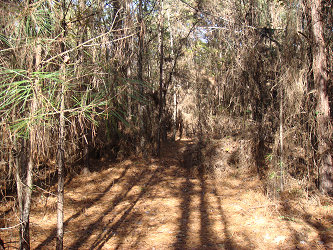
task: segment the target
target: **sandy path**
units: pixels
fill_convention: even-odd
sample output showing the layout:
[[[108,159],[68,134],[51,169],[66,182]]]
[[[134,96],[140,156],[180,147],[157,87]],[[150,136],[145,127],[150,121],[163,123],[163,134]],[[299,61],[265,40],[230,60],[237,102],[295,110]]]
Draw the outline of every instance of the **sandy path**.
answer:
[[[149,162],[138,159],[127,160],[117,164],[111,164],[103,170],[87,176],[75,176],[66,187],[65,234],[65,249],[72,249],[329,249],[333,249],[332,232],[332,210],[316,212],[315,206],[294,203],[287,201],[280,203],[268,199],[262,192],[259,180],[255,175],[234,169],[217,178],[201,169],[197,172],[181,167],[182,152],[191,142],[182,141],[166,145],[161,160],[153,159]],[[36,196],[31,219],[31,242],[33,249],[54,249],[55,243],[56,208],[55,198],[47,197],[47,206],[45,196]],[[7,242],[12,240],[11,246],[15,246],[17,232],[6,232]]]

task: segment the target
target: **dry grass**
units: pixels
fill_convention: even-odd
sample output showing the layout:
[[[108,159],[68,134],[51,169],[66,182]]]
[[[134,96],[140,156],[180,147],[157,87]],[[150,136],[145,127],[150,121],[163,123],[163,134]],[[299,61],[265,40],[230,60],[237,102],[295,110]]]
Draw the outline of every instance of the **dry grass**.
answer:
[[[161,159],[152,159],[148,161],[133,158],[116,164],[104,162],[95,163],[103,165],[104,170],[87,175],[76,175],[66,186],[65,203],[65,248],[70,249],[296,249],[328,249],[333,247],[332,222],[333,202],[314,196],[307,200],[287,193],[278,200],[272,200],[262,193],[262,183],[248,168],[243,153],[246,147],[232,138],[213,141],[202,150],[204,165],[210,158],[210,164],[215,164],[212,173],[210,168],[199,168],[198,175],[191,174],[192,169],[181,165],[181,160],[186,149],[195,148],[195,141],[185,140],[165,145]],[[33,249],[54,249],[55,244],[56,208],[56,198],[40,193],[35,193],[31,217],[31,244]],[[1,237],[10,249],[17,247],[17,229],[1,231]],[[9,203],[1,207],[2,219],[9,225],[17,224],[17,214],[11,211],[4,215],[4,211],[9,208]],[[239,150],[239,160],[230,161],[230,157]]]

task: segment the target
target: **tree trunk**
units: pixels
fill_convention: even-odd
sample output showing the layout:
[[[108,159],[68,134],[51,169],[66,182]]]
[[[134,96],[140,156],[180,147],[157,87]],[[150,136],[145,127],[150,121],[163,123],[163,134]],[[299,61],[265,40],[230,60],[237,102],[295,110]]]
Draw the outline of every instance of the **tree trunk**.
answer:
[[[308,7],[310,7],[311,15],[311,24],[313,39],[313,59],[312,66],[315,86],[317,90],[317,108],[316,112],[317,116],[317,124],[318,148],[320,159],[320,182],[319,186],[321,191],[328,194],[333,195],[333,177],[332,156],[329,150],[329,143],[331,139],[332,129],[330,118],[330,109],[327,88],[328,81],[327,64],[327,57],[325,52],[324,27],[321,16],[322,4],[323,1],[319,0],[308,0]]]
[[[16,178],[18,198],[20,217],[20,242],[19,249],[30,249],[30,235],[29,224],[33,183],[34,150],[35,145],[36,143],[35,138],[36,140],[37,127],[34,123],[34,117],[38,107],[38,103],[37,94],[40,90],[38,84],[40,83],[36,79],[32,84],[32,98],[30,106],[30,115],[32,123],[30,128],[28,140],[24,140],[19,143],[15,142],[17,155],[15,156],[16,168]],[[42,47],[38,38],[36,42],[34,70],[38,72],[40,68],[41,56]]]
[[[28,151],[29,153],[29,160],[26,169],[27,174],[26,177],[26,182],[23,188],[24,192],[24,197],[23,210],[21,216],[21,221],[20,234],[22,238],[20,240],[20,249],[30,249],[30,233],[29,220],[30,216],[31,200],[32,193],[33,177],[32,179],[33,161],[32,148],[30,144],[30,146]],[[30,142],[31,144],[31,139],[30,138]]]
[[[65,131],[65,117],[64,113],[65,105],[65,98],[66,64],[66,58],[63,58],[63,62],[62,62],[60,71],[61,73],[61,84],[60,101],[60,109],[58,139],[58,153],[57,157],[58,177],[58,186],[57,209],[57,237],[56,250],[62,250],[63,248],[64,227],[63,223],[64,219],[64,153]],[[62,33],[63,31],[61,46],[61,52],[65,52],[65,45],[63,41],[66,35],[66,23],[63,21],[62,23]],[[65,13],[65,2],[63,2],[63,13]],[[64,15],[62,20],[65,20],[65,16]]]
[[[137,70],[137,75],[139,83],[139,94],[142,98],[144,96],[143,77],[143,66],[144,44],[144,31],[143,10],[143,1],[141,0],[139,2],[138,22],[140,27],[138,33],[138,45],[139,49],[138,53]],[[146,155],[145,147],[146,143],[145,133],[146,135],[146,125],[147,125],[145,121],[145,107],[143,103],[139,103],[138,108],[140,129],[139,142],[139,148],[137,151],[141,152]]]
[[[176,139],[177,127],[177,111],[178,113],[177,106],[177,88],[175,83],[173,86],[173,129],[172,140],[174,140]],[[170,27],[170,47],[171,51],[170,55],[172,59],[174,56],[173,36],[173,31],[171,26],[170,17],[170,13],[168,10],[167,14],[169,27]],[[172,84],[172,79],[173,81],[172,74],[170,76],[169,82],[170,80],[169,84]]]
[[[158,132],[158,141],[157,150],[158,156],[160,156],[161,146],[161,142],[163,130],[163,98],[162,94],[163,90],[163,72],[164,52],[164,48],[163,37],[164,33],[163,20],[163,12],[162,14],[163,8],[163,0],[160,0],[160,25],[159,23],[160,29],[160,63],[159,67],[160,71],[159,86],[159,111],[158,118],[159,122],[158,127],[159,125]]]
[[[20,242],[19,249],[30,249],[29,219],[31,198],[31,194],[32,168],[31,170],[32,165],[30,161],[28,166],[26,158],[30,150],[26,150],[26,141],[21,140],[20,142],[15,142],[15,151],[14,155],[16,168],[16,180],[18,200],[20,219],[19,240]]]
[[[279,131],[280,149],[280,191],[284,191],[284,161],[283,154],[284,156],[283,143],[283,136],[284,138],[283,131],[283,89],[281,85],[280,87],[280,104],[279,123]]]
[[[65,127],[65,118],[64,114],[65,104],[64,100],[65,90],[65,83],[63,78],[61,93],[61,99],[60,114],[59,121],[60,125],[59,129],[58,150],[58,158],[57,162],[58,166],[58,189],[57,212],[57,241],[56,250],[63,250],[63,244],[64,228],[63,230],[64,206],[64,149]],[[62,65],[61,71],[63,76],[65,73],[65,65]]]
[[[16,165],[16,170],[15,174],[17,191],[17,197],[19,209],[20,217],[20,224],[22,220],[23,206],[23,182],[21,178],[22,174],[22,155],[21,151],[23,147],[21,144],[23,144],[23,141],[19,142],[14,139],[14,146],[12,154],[14,162],[15,167]],[[22,234],[23,231],[24,233],[24,227],[23,229],[21,225],[20,227],[20,245],[21,247],[24,242],[24,238]]]

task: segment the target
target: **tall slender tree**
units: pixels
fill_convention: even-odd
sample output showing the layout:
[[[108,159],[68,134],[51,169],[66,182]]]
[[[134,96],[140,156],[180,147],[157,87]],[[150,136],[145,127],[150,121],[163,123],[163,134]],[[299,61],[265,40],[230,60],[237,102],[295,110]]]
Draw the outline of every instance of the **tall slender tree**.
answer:
[[[65,161],[64,156],[65,148],[64,150],[65,134],[65,112],[64,114],[65,106],[65,101],[66,79],[66,61],[68,57],[64,55],[61,64],[60,68],[61,76],[60,105],[59,123],[58,140],[57,164],[58,170],[58,189],[57,212],[57,239],[56,250],[63,250],[64,226],[64,172],[64,163]],[[67,34],[66,15],[66,3],[64,0],[62,4],[61,37],[60,48],[61,46],[61,53],[65,53],[65,45],[64,40]]]
[[[329,78],[328,73],[326,48],[324,36],[324,24],[322,16],[322,11],[324,2],[320,0],[308,0],[304,2],[308,12],[308,16],[311,17],[312,45],[312,66],[314,82],[317,93],[317,108],[316,113],[317,123],[318,151],[320,159],[320,191],[333,195],[333,160],[329,144],[332,137],[332,123],[330,115],[330,110],[328,92],[328,82]]]
[[[164,58],[164,26],[163,21],[164,23],[163,8],[163,0],[160,0],[160,18],[159,23],[160,35],[159,33],[160,39],[160,46],[159,75],[159,108],[158,119],[159,123],[158,134],[157,151],[158,155],[160,155],[161,149],[161,142],[163,135],[165,127],[165,125],[163,122],[163,103],[164,105],[163,98],[163,89],[164,85],[163,82],[163,78],[164,70],[163,72]]]

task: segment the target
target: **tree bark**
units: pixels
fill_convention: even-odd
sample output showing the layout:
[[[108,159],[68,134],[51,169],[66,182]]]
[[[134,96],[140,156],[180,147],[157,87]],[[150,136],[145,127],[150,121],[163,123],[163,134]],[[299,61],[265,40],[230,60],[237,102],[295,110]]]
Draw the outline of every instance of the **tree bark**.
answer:
[[[280,87],[280,104],[279,123],[279,131],[280,149],[280,190],[281,192],[284,191],[284,156],[283,158],[284,153],[283,146],[284,148],[283,139],[284,138],[283,131],[283,89],[281,85]]]
[[[163,37],[164,35],[163,16],[163,0],[160,0],[160,25],[159,23],[160,29],[160,63],[159,68],[160,72],[159,85],[159,110],[158,121],[159,119],[158,137],[157,150],[158,156],[160,156],[161,146],[161,142],[163,130],[163,99],[162,95],[163,91],[163,72],[164,52],[164,45],[163,41],[164,41]]]
[[[39,83],[37,78],[32,84],[32,98],[30,106],[30,115],[32,122],[29,133],[29,139],[16,142],[16,147],[15,151],[17,152],[15,157],[16,167],[16,178],[18,198],[20,217],[20,240],[19,249],[30,249],[30,234],[29,225],[33,184],[34,151],[36,135],[37,127],[34,123],[33,120],[38,107],[38,103],[37,94],[40,90],[38,85]],[[34,69],[37,73],[40,70],[41,54],[42,49],[39,38],[38,40],[37,38],[34,60],[35,58]]]
[[[312,67],[315,86],[317,90],[317,111],[316,109],[317,121],[318,151],[320,158],[320,178],[319,187],[322,192],[333,195],[333,175],[332,156],[329,150],[329,143],[331,139],[332,131],[332,124],[330,120],[330,109],[327,88],[328,81],[327,64],[327,57],[325,51],[326,47],[324,37],[324,25],[321,16],[322,4],[322,0],[308,0],[307,4],[310,10],[312,34],[313,36],[313,47],[312,51],[313,55]]]
[[[176,139],[177,127],[177,112],[178,114],[177,105],[177,88],[175,83],[173,86],[173,129],[172,140],[174,140]],[[167,14],[169,27],[170,27],[170,47],[171,51],[170,55],[172,59],[174,56],[173,36],[173,31],[171,26],[170,17],[170,13],[168,10]],[[169,84],[171,84],[173,79],[172,75],[171,73],[169,81],[170,80]]]
[[[65,83],[63,78],[61,93],[61,99],[60,114],[59,121],[60,125],[59,130],[58,154],[58,158],[57,162],[58,166],[58,189],[57,212],[57,241],[56,250],[63,250],[63,244],[64,230],[63,226],[64,214],[64,149],[65,127],[65,118],[64,114],[65,104],[64,100],[65,90]],[[61,71],[64,76],[65,73],[65,65],[62,65]]]
[[[58,186],[57,209],[57,235],[56,250],[63,250],[64,226],[64,167],[64,153],[65,131],[65,116],[64,112],[65,106],[65,97],[66,65],[66,59],[65,57],[60,67],[61,75],[61,80],[60,104],[60,109],[58,139],[58,152],[57,156],[58,178]],[[65,16],[63,16],[62,27],[63,31],[61,46],[61,52],[65,52],[65,45],[63,41],[66,35],[66,29]],[[65,13],[65,2],[63,2],[63,13]]]
[[[144,30],[143,9],[143,1],[141,0],[139,2],[138,22],[140,27],[138,33],[138,45],[139,49],[138,54],[137,71],[137,75],[139,83],[139,94],[142,98],[144,96],[143,73],[143,66],[144,44]],[[138,108],[140,129],[139,142],[139,150],[136,150],[142,152],[145,157],[146,151],[145,152],[146,141],[146,125],[145,110],[146,112],[145,104],[141,103],[139,103]]]
[[[32,176],[33,164],[33,160],[32,149],[31,145],[30,145],[28,153],[29,155],[29,160],[26,169],[27,174],[26,177],[26,182],[23,188],[24,196],[23,210],[21,216],[21,222],[20,233],[21,237],[19,250],[20,249],[30,249],[30,229],[29,225],[31,202],[32,190],[33,180]],[[31,139],[30,138],[30,142],[31,144]]]
[[[31,191],[32,171],[31,167],[32,167],[30,160],[28,166],[26,158],[30,150],[26,150],[26,146],[27,142],[23,140],[18,141],[20,142],[15,142],[15,151],[14,155],[16,168],[16,180],[18,200],[19,210],[20,215],[19,244],[19,249],[30,249],[30,241],[29,224],[29,220],[31,197]],[[30,186],[27,185],[30,184]]]

